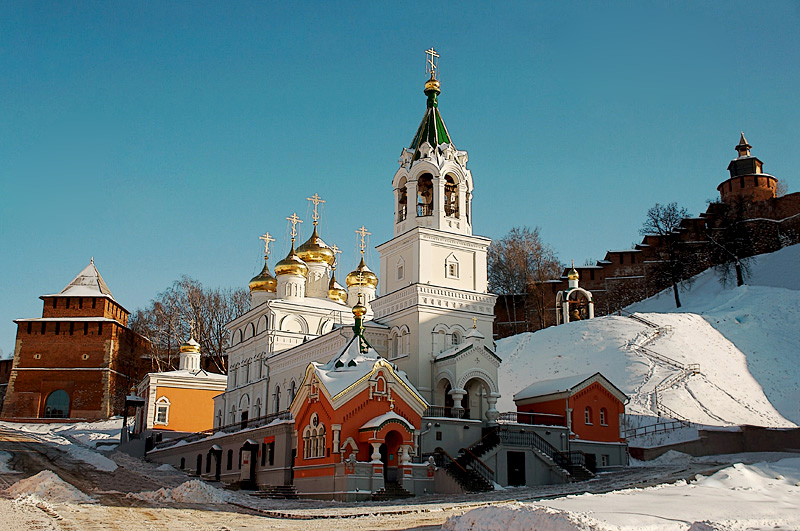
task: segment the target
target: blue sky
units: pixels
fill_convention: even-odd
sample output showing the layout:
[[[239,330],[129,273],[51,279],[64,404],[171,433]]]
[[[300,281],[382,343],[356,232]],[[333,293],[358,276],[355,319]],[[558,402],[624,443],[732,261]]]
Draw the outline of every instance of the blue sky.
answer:
[[[131,311],[142,306],[184,273],[210,286],[245,286],[262,265],[260,234],[267,230],[277,237],[271,266],[288,252],[286,216],[296,211],[304,219],[303,238],[311,233],[307,198],[316,192],[326,199],[320,228],[323,239],[342,248],[342,277],[358,261],[355,229],[364,224],[372,232],[371,247],[390,239],[393,220],[391,181],[402,148],[409,144],[424,111],[425,50],[433,45],[440,53],[441,111],[456,147],[468,151],[475,185],[474,226],[476,233],[498,239],[513,226],[537,226],[563,262],[602,258],[606,250],[630,247],[649,206],[676,200],[696,216],[715,196],[742,129],[767,170],[797,191],[796,162],[800,156],[800,4],[796,2],[629,2],[613,3],[525,2],[354,3],[256,2],[0,2],[0,243],[0,347],[7,355],[14,350],[15,318],[41,316],[39,295],[60,291],[93,257],[117,300]],[[377,271],[379,255],[370,248],[368,263]]]

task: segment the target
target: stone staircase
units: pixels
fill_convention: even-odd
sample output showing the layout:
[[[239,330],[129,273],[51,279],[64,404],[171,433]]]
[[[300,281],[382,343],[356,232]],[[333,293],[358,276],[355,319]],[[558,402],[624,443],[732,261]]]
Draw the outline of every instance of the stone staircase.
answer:
[[[414,495],[405,489],[398,483],[390,481],[386,481],[384,487],[372,494],[372,501],[384,501],[401,499],[413,497]]]
[[[292,485],[264,485],[257,491],[250,494],[254,496],[265,499],[274,499],[295,500],[299,498],[296,488]]]

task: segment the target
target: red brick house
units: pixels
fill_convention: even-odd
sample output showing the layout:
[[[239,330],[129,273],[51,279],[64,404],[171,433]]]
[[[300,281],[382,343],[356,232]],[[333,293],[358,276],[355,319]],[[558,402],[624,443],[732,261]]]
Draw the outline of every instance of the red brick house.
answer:
[[[92,261],[60,293],[40,296],[43,301],[42,317],[15,320],[18,326],[13,363],[1,416],[5,419],[69,418],[80,419],[104,419],[122,412],[126,392],[146,373],[145,339],[127,328],[129,312],[115,300]]]
[[[557,419],[570,429],[570,439],[578,439],[586,441],[615,443],[625,441],[620,432],[620,423],[628,397],[599,372],[591,375],[579,375],[536,382],[514,395],[518,415],[522,413],[542,418]]]

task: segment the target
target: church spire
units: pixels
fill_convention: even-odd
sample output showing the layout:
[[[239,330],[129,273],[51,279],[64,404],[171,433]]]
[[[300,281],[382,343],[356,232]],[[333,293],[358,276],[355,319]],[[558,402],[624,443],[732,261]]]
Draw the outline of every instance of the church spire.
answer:
[[[426,142],[433,148],[440,144],[453,144],[438,108],[438,96],[441,92],[441,86],[438,76],[438,62],[439,54],[432,48],[426,51],[427,56],[426,71],[431,76],[426,83],[424,92],[427,97],[427,109],[409,148],[414,152],[413,160],[420,159],[420,147]]]
[[[750,157],[750,150],[752,147],[747,141],[745,137],[743,132],[741,132],[740,140],[738,144],[735,148],[740,158],[745,157]]]

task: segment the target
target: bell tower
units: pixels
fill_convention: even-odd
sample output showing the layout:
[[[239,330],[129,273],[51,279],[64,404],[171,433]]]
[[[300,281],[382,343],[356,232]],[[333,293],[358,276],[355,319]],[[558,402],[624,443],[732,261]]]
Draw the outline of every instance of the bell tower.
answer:
[[[499,359],[495,356],[491,339],[496,295],[488,294],[487,271],[487,251],[491,239],[473,235],[471,204],[474,190],[471,171],[467,168],[468,152],[456,149],[438,108],[438,98],[441,93],[438,63],[439,54],[432,48],[427,51],[425,94],[426,110],[409,147],[402,150],[398,169],[392,181],[395,203],[393,238],[377,247],[380,257],[380,275],[383,295],[371,303],[375,320],[390,327],[389,359],[408,374],[410,380],[431,404],[443,405],[456,402],[456,410],[462,403],[477,402],[472,406],[464,406],[473,418],[484,418],[496,403]],[[469,350],[469,360],[448,355]]]

